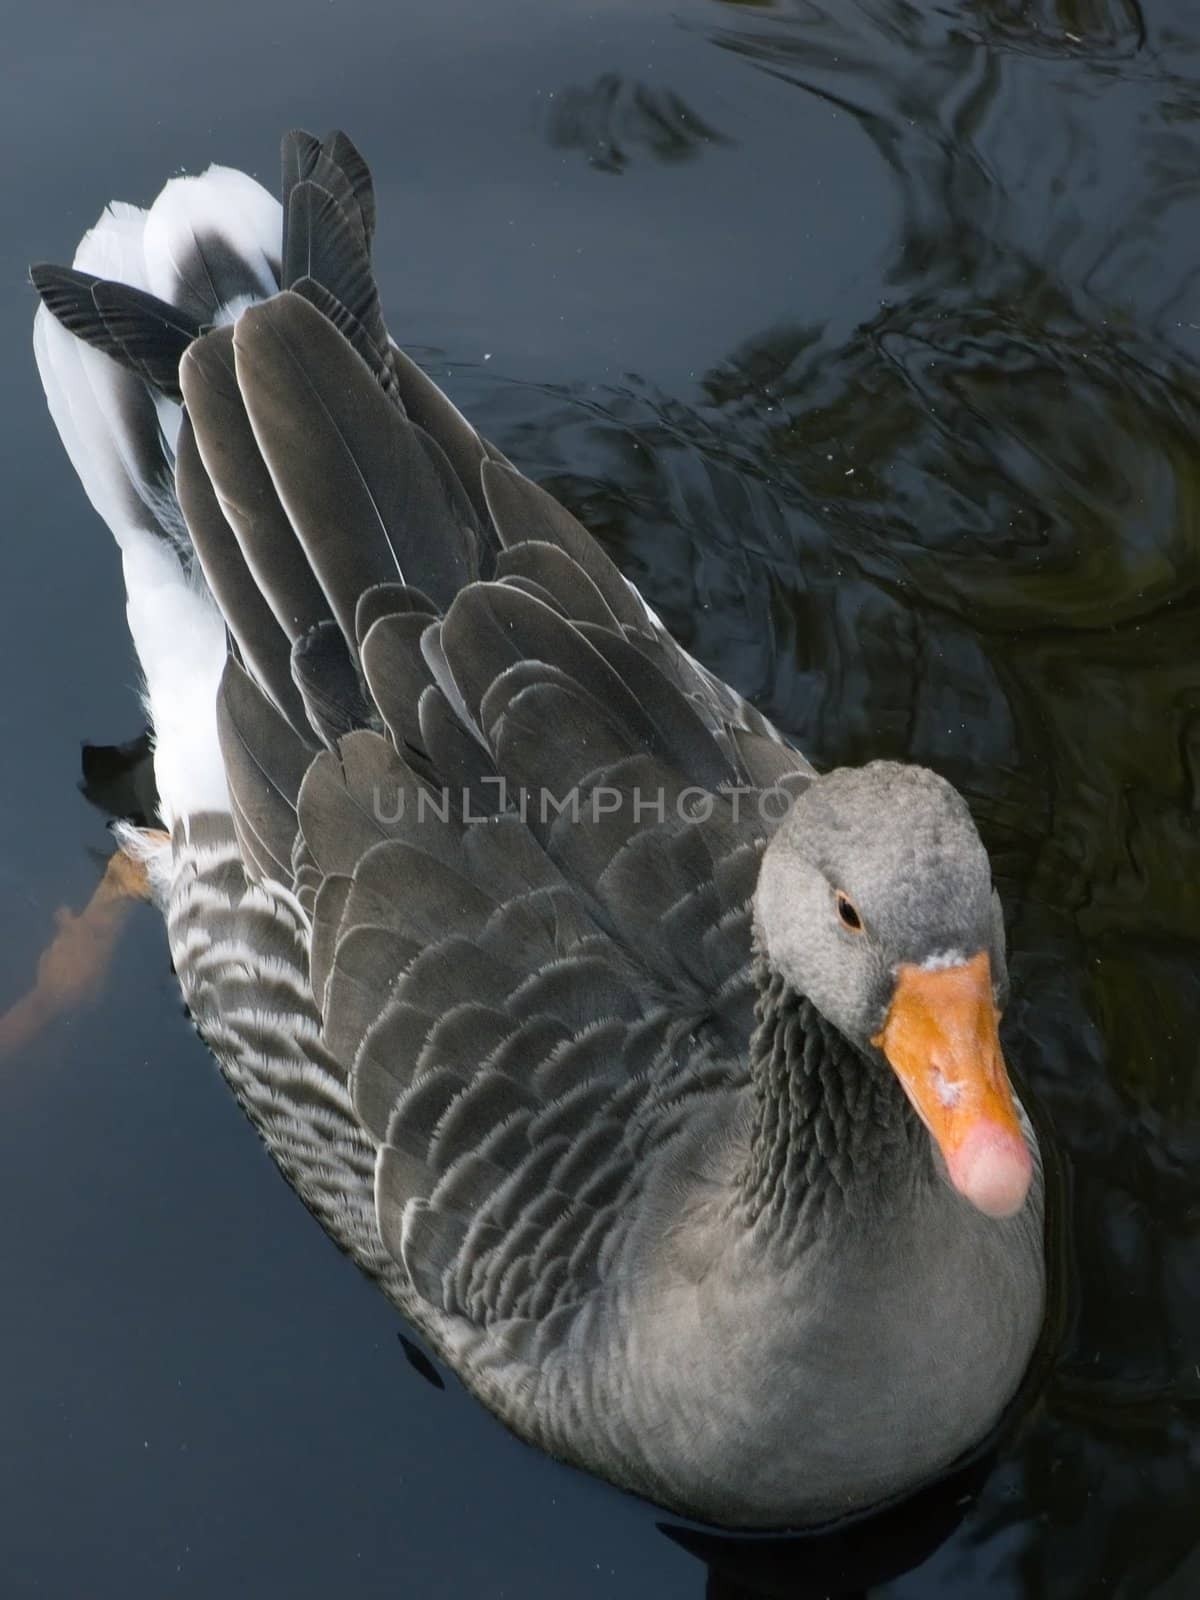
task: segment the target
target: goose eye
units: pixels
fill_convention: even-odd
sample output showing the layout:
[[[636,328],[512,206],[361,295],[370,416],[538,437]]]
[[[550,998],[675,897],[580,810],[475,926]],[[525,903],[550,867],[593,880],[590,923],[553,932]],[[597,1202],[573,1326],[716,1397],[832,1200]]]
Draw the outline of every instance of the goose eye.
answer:
[[[861,932],[863,928],[862,920],[854,904],[844,892],[838,891],[836,895],[836,904],[839,917],[844,926],[854,932]]]

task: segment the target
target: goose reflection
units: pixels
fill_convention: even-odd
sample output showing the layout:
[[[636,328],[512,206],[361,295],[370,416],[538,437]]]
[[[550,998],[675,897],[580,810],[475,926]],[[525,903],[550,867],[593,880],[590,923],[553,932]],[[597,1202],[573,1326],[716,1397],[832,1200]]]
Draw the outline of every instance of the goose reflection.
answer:
[[[580,151],[594,169],[618,175],[640,155],[663,164],[694,160],[707,146],[728,145],[733,142],[671,89],[626,78],[615,72],[604,72],[589,85],[571,85],[557,92],[543,121],[547,140],[554,149]]]

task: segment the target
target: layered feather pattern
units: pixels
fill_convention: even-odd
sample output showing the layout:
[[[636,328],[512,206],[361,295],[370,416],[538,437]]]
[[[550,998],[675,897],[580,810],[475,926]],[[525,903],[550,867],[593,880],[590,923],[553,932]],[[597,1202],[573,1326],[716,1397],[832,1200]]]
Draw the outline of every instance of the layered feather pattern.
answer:
[[[202,198],[171,185],[144,222],[145,266],[113,285],[89,268],[37,270],[53,361],[104,362],[105,381],[127,407],[187,407],[169,452],[188,542],[230,641],[214,715],[230,815],[184,818],[176,828],[170,910],[173,950],[191,1007],[268,1144],[326,1224],[523,1432],[545,1437],[532,1386],[490,1393],[496,1368],[516,1362],[534,1374],[631,1271],[635,1205],[690,1119],[741,1091],[752,1018],[749,905],[768,822],[756,791],[811,771],[761,718],[672,641],[590,535],[564,508],[512,468],[387,337],[369,259],[375,207],[368,172],[348,140],[295,134],[285,140],[283,213],[231,176]],[[105,452],[90,491],[111,522],[148,522],[146,462]],[[217,203],[246,217],[253,248],[230,252],[209,223]],[[124,211],[108,231],[124,250],[136,228]],[[59,426],[76,426],[74,378]],[[148,439],[142,412],[119,437]]]
[[[813,771],[743,699],[688,657],[577,520],[483,439],[393,343],[371,265],[376,199],[365,163],[344,134],[283,140],[283,206],[243,175],[216,168],[166,187],[149,211],[112,206],[66,268],[36,267],[35,349],[55,421],[89,495],[121,545],[130,620],[154,726],[156,779],[166,834],[140,834],[190,1012],[287,1180],[467,1383],[524,1436],[614,1481],[698,1515],[774,1526],[819,1519],[890,1496],[975,1444],[1014,1390],[1035,1338],[1042,1286],[1040,1182],[999,1123],[987,1135],[982,1168],[951,1143],[940,1172],[903,1053],[895,1074],[875,1047],[900,1001],[900,974],[953,986],[950,1038],[991,1041],[979,974],[1004,972],[989,864],[963,804],[935,775],[886,763],[829,775],[763,851],[785,809],[779,794],[806,788]],[[931,1127],[949,1084],[933,1046]],[[989,1095],[1003,1075],[992,1052],[973,1064]],[[865,917],[838,910],[837,883],[854,890]]]
[[[442,449],[308,300],[288,291],[241,315],[233,337],[237,386],[260,457],[295,535],[255,569],[262,595],[290,582],[299,554],[318,583],[343,650],[318,665],[304,695],[357,706],[358,726],[339,730],[313,715],[328,744],[294,788],[304,743],[253,689],[253,663],[228,670],[222,695],[223,739],[239,835],[250,872],[287,881],[310,915],[309,976],[329,1056],[343,1064],[357,1122],[377,1148],[374,1196],[381,1239],[430,1313],[481,1329],[512,1358],[535,1359],[616,1269],[630,1202],[654,1164],[647,1154],[672,1138],[688,1098],[728,1092],[742,1081],[741,1050],[752,1026],[748,910],[764,829],[760,811],[732,792],[752,785],[726,705],[658,627],[581,527],[512,469],[458,446],[479,467],[486,526]],[[218,499],[227,495],[217,452],[200,437]]]

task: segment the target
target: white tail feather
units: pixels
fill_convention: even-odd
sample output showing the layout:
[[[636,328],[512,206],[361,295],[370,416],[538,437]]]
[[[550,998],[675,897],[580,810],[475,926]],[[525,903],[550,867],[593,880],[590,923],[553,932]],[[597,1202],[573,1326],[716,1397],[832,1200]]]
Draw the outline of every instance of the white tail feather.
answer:
[[[151,208],[146,221],[143,246],[149,288],[158,298],[195,309],[202,304],[216,321],[226,303],[210,277],[189,276],[182,263],[197,255],[197,241],[214,238],[229,242],[264,297],[275,292],[282,237],[282,209],[279,202],[248,175],[222,166],[210,166],[203,175],[169,180]]]
[[[228,810],[228,793],[217,733],[216,698],[226,653],[225,624],[198,576],[193,579],[166,538],[176,535],[178,513],[159,479],[169,482],[181,409],[160,395],[151,397],[140,380],[66,331],[43,307],[34,320],[35,355],[52,418],[91,503],[108,525],[122,551],[128,619],[144,677],[146,705],[154,728],[156,774],[162,819],[167,826],[203,810]],[[281,205],[250,177],[229,168],[211,167],[202,176],[169,181],[149,211],[114,201],[79,243],[74,266],[148,291],[214,321],[228,320],[252,298],[251,285],[265,295],[275,293],[282,234]],[[238,283],[232,297],[222,300],[221,264]]]
[[[135,380],[107,356],[86,346],[63,328],[44,307],[39,307],[34,322],[34,351],[49,410],[72,463],[95,510],[105,520],[122,550],[131,532],[150,529],[152,522],[136,469],[132,469],[123,402]]]
[[[101,215],[94,227],[84,235],[75,254],[73,267],[103,278],[126,283],[144,290],[149,288],[143,242],[148,213],[141,208],[113,200]]]
[[[229,810],[228,792],[217,732],[216,699],[227,651],[224,622],[208,594],[192,585],[172,552],[147,534],[127,542],[123,552],[128,621],[145,679],[145,699],[154,731],[156,780],[162,818],[167,827],[195,812]]]

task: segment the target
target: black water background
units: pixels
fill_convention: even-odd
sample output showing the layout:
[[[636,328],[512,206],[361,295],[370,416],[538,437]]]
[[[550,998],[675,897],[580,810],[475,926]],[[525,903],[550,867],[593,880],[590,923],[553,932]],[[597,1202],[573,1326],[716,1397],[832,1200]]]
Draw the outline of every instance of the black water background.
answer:
[[[828,762],[883,754],[928,760],[964,787],[994,849],[1014,947],[1010,1047],[1061,1134],[1070,1176],[1070,1326],[1042,1408],[951,1541],[888,1595],[1185,1595],[1198,1591],[1200,1287],[1197,1257],[1200,718],[1200,12],[1130,0],[994,0],[938,5],[534,0],[87,6],[75,3],[0,18],[5,227],[0,234],[0,446],[4,497],[0,1008],[27,986],[58,906],[88,899],[108,837],[77,791],[79,741],[125,739],[140,728],[117,560],[59,452],[29,355],[28,259],[66,257],[109,195],[148,202],[168,174],[222,159],[274,183],[277,135],[288,125],[347,126],[375,167],[381,218],[376,254],[391,327],[500,446],[584,514],[682,637]],[[134,919],[103,997],[1,1064],[0,1593],[11,1595],[700,1596],[704,1570],[660,1535],[648,1510],[524,1450],[454,1388],[438,1394],[403,1361],[392,1311],[336,1254],[273,1172],[181,1016],[160,932],[148,910]]]

